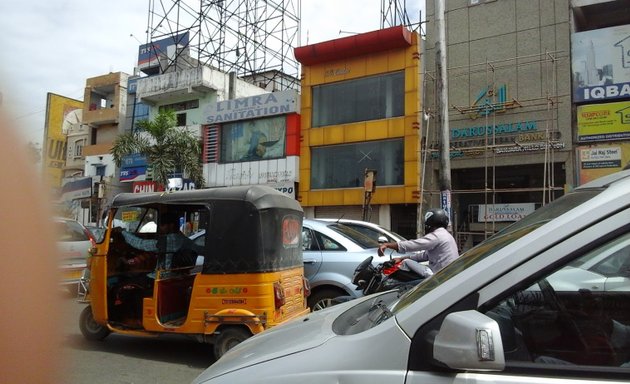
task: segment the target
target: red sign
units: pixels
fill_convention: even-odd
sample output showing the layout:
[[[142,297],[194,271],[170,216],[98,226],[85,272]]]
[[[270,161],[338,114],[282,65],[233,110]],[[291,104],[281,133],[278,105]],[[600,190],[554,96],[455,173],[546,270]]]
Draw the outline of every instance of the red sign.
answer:
[[[299,243],[299,239],[301,235],[301,228],[300,221],[297,217],[293,216],[284,216],[282,224],[282,240],[284,248],[292,248],[297,247]]]

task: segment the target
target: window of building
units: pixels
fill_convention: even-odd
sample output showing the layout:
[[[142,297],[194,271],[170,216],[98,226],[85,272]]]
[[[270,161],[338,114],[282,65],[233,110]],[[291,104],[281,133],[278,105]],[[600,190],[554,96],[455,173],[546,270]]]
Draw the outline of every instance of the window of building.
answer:
[[[134,122],[137,122],[141,120],[145,120],[149,119],[149,107],[148,105],[141,102],[139,102],[135,104],[134,115]]]
[[[225,124],[221,127],[221,140],[220,138],[221,149],[220,158],[222,163],[264,160],[285,157],[286,119],[283,115],[274,117],[252,120],[241,121]]]
[[[186,122],[186,113],[178,113],[177,115],[176,113],[177,122],[177,126],[183,126],[187,125]]]
[[[83,156],[82,155],[83,148],[85,144],[85,139],[80,139],[82,140],[77,140],[74,145],[74,151],[73,155],[75,159],[76,158]]]
[[[404,185],[404,160],[403,151],[404,147],[403,138],[398,139],[384,140],[311,148],[311,189],[351,188],[364,186],[364,173],[366,169],[376,169],[376,186],[391,185]]]
[[[312,92],[313,100],[312,127],[317,127],[388,118],[404,115],[404,71],[322,85],[313,87]]]
[[[173,110],[176,112],[194,109],[199,108],[199,99],[194,99],[196,100],[192,100],[175,103],[160,106],[159,111],[167,110],[168,109]]]

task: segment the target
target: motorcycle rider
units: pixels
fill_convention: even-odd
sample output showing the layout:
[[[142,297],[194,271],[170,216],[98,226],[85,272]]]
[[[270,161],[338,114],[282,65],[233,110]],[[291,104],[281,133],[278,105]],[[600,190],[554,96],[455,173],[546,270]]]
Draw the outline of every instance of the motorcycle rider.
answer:
[[[425,235],[417,239],[397,242],[384,243],[379,246],[379,256],[384,255],[384,250],[388,248],[393,249],[401,253],[405,253],[416,252],[409,256],[398,257],[393,259],[396,262],[402,261],[400,265],[400,269],[412,271],[424,278],[429,277],[459,257],[458,248],[453,236],[448,232],[447,228],[449,221],[448,216],[443,209],[430,209],[424,216]],[[429,264],[428,266],[419,263],[428,260]]]

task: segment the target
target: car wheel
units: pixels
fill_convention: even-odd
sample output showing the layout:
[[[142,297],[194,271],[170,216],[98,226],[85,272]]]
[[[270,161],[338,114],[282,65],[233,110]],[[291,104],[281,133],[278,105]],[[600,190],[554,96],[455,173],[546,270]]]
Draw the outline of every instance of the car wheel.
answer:
[[[110,334],[110,330],[95,321],[92,313],[91,306],[86,306],[88,307],[84,308],[80,315],[79,324],[81,332],[86,339],[94,341],[102,340]]]
[[[311,309],[311,311],[315,311],[327,308],[335,304],[334,299],[341,296],[346,294],[338,290],[332,289],[323,289],[311,294],[308,299],[308,304]]]
[[[243,328],[239,327],[230,327],[222,330],[217,337],[214,344],[214,353],[217,360],[222,356],[229,350],[245,340],[250,337],[251,337],[251,333],[247,330]]]

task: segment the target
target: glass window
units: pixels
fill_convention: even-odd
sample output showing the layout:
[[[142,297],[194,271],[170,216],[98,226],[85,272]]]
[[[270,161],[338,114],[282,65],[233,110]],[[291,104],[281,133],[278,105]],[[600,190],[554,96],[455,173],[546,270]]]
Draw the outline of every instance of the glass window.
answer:
[[[528,288],[517,291],[487,310],[485,314],[498,321],[508,366],[512,362],[529,362],[562,365],[594,365],[616,367],[630,367],[630,234],[626,234],[580,257],[577,263],[570,263],[541,278]],[[598,268],[606,264],[606,274],[601,273]]]
[[[311,189],[351,188],[364,186],[364,175],[365,169],[373,169],[377,171],[376,177],[377,185],[404,185],[404,170],[403,139],[393,139],[391,140],[376,141],[321,147],[315,147],[311,149]]]
[[[225,163],[247,161],[254,161],[281,158],[285,156],[286,120],[285,116],[277,116],[275,117],[243,121],[239,121],[222,125],[221,130],[221,145],[220,162]]]
[[[363,78],[316,86],[312,88],[313,103],[312,122],[312,127],[317,127],[388,118],[404,115],[404,71]]]

